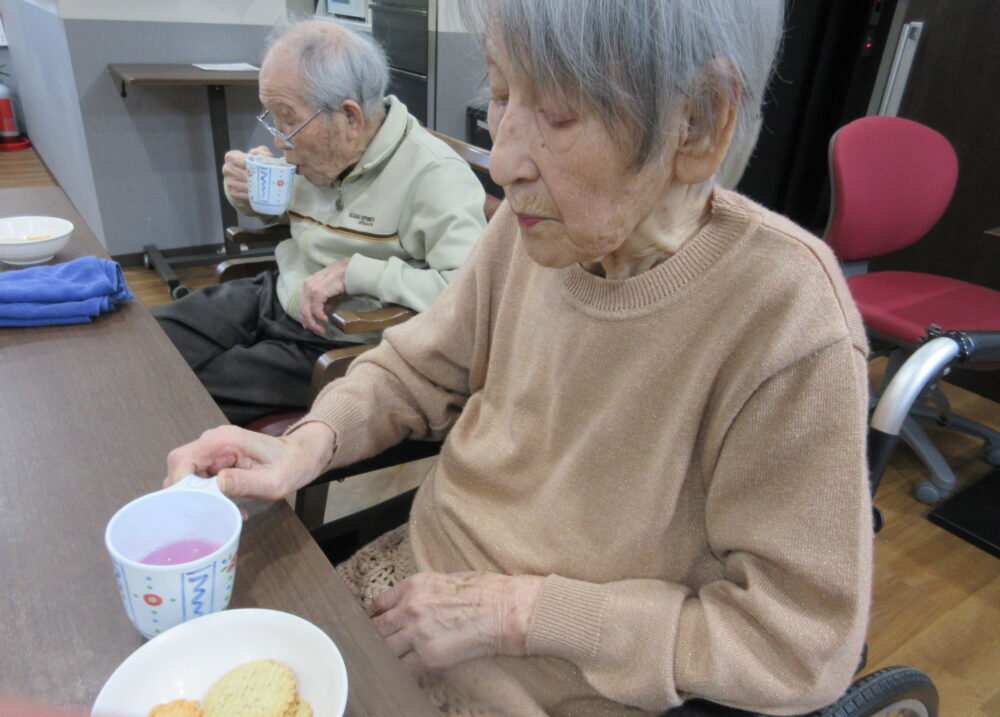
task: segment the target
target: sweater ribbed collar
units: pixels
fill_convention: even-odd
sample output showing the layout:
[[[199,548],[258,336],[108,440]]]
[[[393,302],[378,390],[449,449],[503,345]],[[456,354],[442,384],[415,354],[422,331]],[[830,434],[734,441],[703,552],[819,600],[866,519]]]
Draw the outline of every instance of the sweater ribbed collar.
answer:
[[[716,187],[711,196],[711,219],[696,235],[684,243],[678,251],[660,264],[638,275],[623,280],[612,280],[592,274],[578,264],[559,271],[563,287],[574,303],[600,314],[625,318],[651,313],[673,302],[685,288],[703,277],[720,259],[727,249],[747,234],[753,218],[751,207],[737,194]]]

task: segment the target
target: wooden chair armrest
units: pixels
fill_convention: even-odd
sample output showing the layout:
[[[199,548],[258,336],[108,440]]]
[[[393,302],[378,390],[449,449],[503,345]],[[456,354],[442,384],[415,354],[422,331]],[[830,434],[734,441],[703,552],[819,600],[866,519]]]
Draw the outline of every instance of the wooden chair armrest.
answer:
[[[225,231],[225,244],[241,249],[245,246],[249,249],[263,247],[273,247],[281,241],[290,237],[290,227],[286,224],[274,224],[255,229],[236,226],[228,227]]]
[[[313,400],[322,388],[337,378],[344,376],[352,361],[360,354],[375,347],[375,344],[359,344],[355,346],[333,349],[320,356],[314,364],[311,385]]]
[[[335,327],[346,334],[355,334],[384,329],[401,323],[418,313],[403,306],[389,305],[382,308],[368,311],[359,311],[341,310],[334,312],[331,316],[331,321]]]
[[[236,279],[251,277],[265,271],[277,268],[276,260],[272,257],[252,257],[246,258],[229,259],[218,264],[216,268],[217,284]]]

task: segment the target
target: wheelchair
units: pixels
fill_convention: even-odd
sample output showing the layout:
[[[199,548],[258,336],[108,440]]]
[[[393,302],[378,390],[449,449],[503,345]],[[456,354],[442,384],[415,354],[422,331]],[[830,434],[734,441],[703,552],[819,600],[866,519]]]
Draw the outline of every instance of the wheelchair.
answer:
[[[1000,332],[942,332],[932,326],[923,344],[897,371],[877,401],[870,418],[867,449],[871,493],[873,498],[900,437],[903,424],[914,404],[928,386],[934,385],[951,365],[1000,363]],[[931,678],[916,668],[892,665],[857,679],[835,703],[802,717],[938,717],[939,696]],[[312,530],[313,536],[335,564],[348,557],[357,549],[384,532],[407,521],[414,490],[362,511]],[[694,698],[664,713],[660,717],[772,717],[763,714],[741,710]],[[391,450],[355,465],[336,469],[317,478],[314,484],[343,479],[349,475],[376,469],[386,456],[385,466],[400,463],[400,457]],[[884,522],[880,511],[873,506],[873,530],[878,533]],[[865,658],[863,654],[859,671],[864,668]],[[434,450],[424,450],[423,455],[433,454]]]

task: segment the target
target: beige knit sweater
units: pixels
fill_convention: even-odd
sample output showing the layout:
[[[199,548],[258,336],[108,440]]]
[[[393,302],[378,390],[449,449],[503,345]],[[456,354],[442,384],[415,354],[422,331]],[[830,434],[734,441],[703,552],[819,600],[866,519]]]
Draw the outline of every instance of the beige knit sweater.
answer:
[[[606,280],[578,267],[552,270],[533,263],[521,247],[515,217],[503,206],[466,267],[427,313],[385,333],[383,341],[319,396],[306,420],[324,421],[338,434],[333,466],[376,453],[404,437],[447,437],[439,459],[420,488],[411,517],[411,543],[419,569],[446,572],[474,570],[547,576],[530,627],[527,658],[495,658],[467,663],[452,672],[477,698],[499,701],[508,714],[613,715],[660,711],[693,696],[771,714],[801,714],[833,700],[848,685],[862,648],[869,606],[872,536],[864,451],[866,424],[866,344],[860,320],[832,255],[823,243],[790,222],[729,191],[715,190],[710,223],[663,264],[627,280]]]

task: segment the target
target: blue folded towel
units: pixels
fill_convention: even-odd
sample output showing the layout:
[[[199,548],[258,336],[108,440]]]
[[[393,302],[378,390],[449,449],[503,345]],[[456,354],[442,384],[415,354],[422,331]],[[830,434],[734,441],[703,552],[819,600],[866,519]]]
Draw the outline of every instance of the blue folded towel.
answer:
[[[116,262],[91,256],[87,256],[63,263],[0,273],[0,326],[33,326],[86,323],[101,313],[114,310],[116,304],[134,297],[128,288],[120,265]]]

